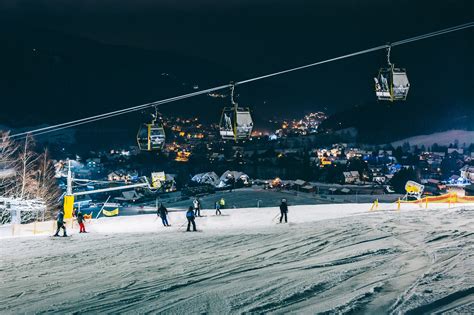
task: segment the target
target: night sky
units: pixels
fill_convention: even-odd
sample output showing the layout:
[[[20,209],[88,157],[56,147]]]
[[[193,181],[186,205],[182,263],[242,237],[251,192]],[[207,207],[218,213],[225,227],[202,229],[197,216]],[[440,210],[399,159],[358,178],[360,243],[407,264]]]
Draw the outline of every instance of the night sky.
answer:
[[[342,1],[216,0],[133,0],[76,1],[44,0],[18,1],[0,1],[0,67],[0,102],[2,109],[0,124],[19,125],[60,122],[189,92],[194,83],[204,88],[313,62],[456,25],[474,21],[473,0],[442,1],[412,0],[387,1],[363,0]],[[296,116],[308,111],[323,110],[330,114],[374,103],[373,78],[379,67],[385,64],[385,53],[381,51],[239,87],[239,102],[253,107],[257,122],[276,116]],[[392,52],[392,62],[407,69],[411,85],[408,101],[399,106],[419,112],[433,109],[447,119],[472,113],[474,82],[474,30],[470,29],[394,48]],[[209,120],[215,120],[223,103],[204,96],[161,109],[166,114],[194,114]],[[137,114],[119,119],[140,120]],[[162,72],[170,73],[170,77],[160,76]]]

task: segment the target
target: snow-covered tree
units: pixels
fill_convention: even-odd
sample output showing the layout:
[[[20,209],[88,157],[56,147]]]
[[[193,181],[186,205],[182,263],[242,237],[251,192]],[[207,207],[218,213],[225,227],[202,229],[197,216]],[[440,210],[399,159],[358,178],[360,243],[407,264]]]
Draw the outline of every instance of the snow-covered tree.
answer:
[[[15,188],[17,165],[17,161],[18,147],[10,138],[8,132],[4,132],[0,131],[0,195],[11,195]]]
[[[39,198],[43,200],[46,204],[50,213],[58,205],[59,199],[61,192],[56,182],[55,175],[55,168],[53,163],[50,159],[49,152],[46,148],[45,151],[39,156],[38,161],[38,189],[36,195]]]
[[[38,155],[34,150],[35,146],[32,137],[28,136],[21,142],[12,141],[8,134],[0,131],[0,197],[15,198],[21,200],[31,200],[36,199],[40,200],[46,204],[48,211],[41,214],[41,218],[49,218],[54,209],[57,205],[60,194],[59,188],[56,183],[54,166],[51,161],[47,149],[43,153]],[[21,219],[26,222],[37,217],[25,218]],[[32,213],[28,214],[35,217],[38,213]]]

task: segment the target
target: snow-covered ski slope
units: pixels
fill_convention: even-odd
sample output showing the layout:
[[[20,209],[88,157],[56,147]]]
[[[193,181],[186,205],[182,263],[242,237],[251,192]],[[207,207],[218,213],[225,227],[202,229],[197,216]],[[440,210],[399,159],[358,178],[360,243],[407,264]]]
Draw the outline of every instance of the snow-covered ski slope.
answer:
[[[421,209],[415,205],[402,205],[402,211],[394,211],[394,205],[380,204],[378,211],[368,211],[370,205],[340,204],[290,207],[289,224],[275,224],[276,208],[223,210],[223,217],[213,217],[210,211],[204,211],[205,217],[196,220],[201,233],[186,233],[178,229],[184,218],[184,212],[171,213],[172,228],[165,228],[151,215],[102,219],[87,226],[91,234],[74,234],[72,238],[28,237],[5,237],[1,240],[0,289],[0,313],[123,313],[163,313],[167,314],[290,313],[306,314],[323,313],[426,313],[453,311],[468,313],[474,311],[474,206],[464,205],[450,208],[446,205],[430,205],[430,209]]]
[[[201,210],[203,217],[195,219],[199,229],[207,231],[237,229],[252,229],[276,225],[278,221],[280,212],[278,207],[260,208],[222,209],[222,216],[215,216],[215,210]],[[103,217],[86,224],[88,231],[95,234],[124,233],[142,233],[146,232],[161,233],[172,233],[186,228],[181,227],[186,221],[184,209],[171,209],[169,213],[169,223],[173,226],[163,230],[160,218],[155,215],[144,215],[116,217]],[[357,215],[368,215],[376,212],[397,211],[397,203],[380,203],[377,209],[372,209],[373,204],[341,204],[307,205],[290,206],[288,217],[291,223],[305,223],[323,220],[342,218]],[[13,232],[12,227],[8,225],[0,227],[0,239],[21,236],[39,236],[52,235],[55,230],[53,221],[24,225],[16,225]],[[402,204],[400,213],[423,209],[425,205],[409,204]],[[431,203],[429,209],[449,209],[448,204],[439,204]],[[68,234],[76,234],[79,230],[76,222],[71,231],[71,224],[67,224]]]

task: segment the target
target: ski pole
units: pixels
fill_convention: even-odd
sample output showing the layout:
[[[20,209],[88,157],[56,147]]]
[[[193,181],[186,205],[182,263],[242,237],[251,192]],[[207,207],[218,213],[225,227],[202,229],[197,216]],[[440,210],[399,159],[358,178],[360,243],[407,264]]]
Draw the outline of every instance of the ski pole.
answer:
[[[183,223],[178,229],[178,231],[183,227],[186,225],[187,221]]]
[[[277,216],[280,216],[280,214],[277,214],[272,220],[272,222],[279,217]]]

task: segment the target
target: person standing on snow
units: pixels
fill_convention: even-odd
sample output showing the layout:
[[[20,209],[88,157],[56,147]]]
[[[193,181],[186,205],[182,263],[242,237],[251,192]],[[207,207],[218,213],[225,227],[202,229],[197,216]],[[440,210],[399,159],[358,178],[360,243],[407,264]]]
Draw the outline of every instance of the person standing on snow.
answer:
[[[79,233],[87,233],[85,229],[84,221],[85,221],[83,213],[79,210],[78,211],[76,214],[77,221],[79,225],[80,229]]]
[[[193,228],[193,231],[197,231],[195,221],[195,213],[192,206],[191,205],[186,213],[186,217],[188,221],[187,229],[187,233],[188,231],[189,233],[191,224],[192,224]]]
[[[56,218],[57,224],[57,229],[55,234],[53,235],[57,237],[59,236],[59,232],[62,227],[63,231],[63,237],[67,237],[66,231],[66,227],[64,221],[64,212],[62,208],[61,208],[58,213]]]
[[[223,197],[222,197],[219,202],[220,208],[220,209],[224,209],[225,207],[225,201]]]
[[[215,203],[216,215],[221,215],[220,206],[220,205],[219,201],[216,201]]]
[[[230,189],[229,187],[229,192],[233,192],[232,191],[235,187],[235,179],[234,177],[230,177],[228,180],[228,182]]]
[[[168,216],[168,211],[165,206],[161,203],[160,206],[157,211],[157,215],[161,218],[164,226],[167,227],[172,226],[168,223],[167,214]]]
[[[195,213],[195,216],[197,216],[201,217],[200,211],[201,205],[198,199],[196,197],[193,201],[193,205]]]
[[[282,199],[281,202],[280,207],[280,211],[281,215],[280,218],[280,222],[281,224],[284,216],[285,219],[285,223],[289,222],[287,220],[288,207],[286,199]]]

